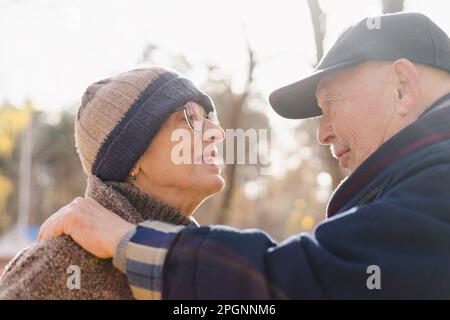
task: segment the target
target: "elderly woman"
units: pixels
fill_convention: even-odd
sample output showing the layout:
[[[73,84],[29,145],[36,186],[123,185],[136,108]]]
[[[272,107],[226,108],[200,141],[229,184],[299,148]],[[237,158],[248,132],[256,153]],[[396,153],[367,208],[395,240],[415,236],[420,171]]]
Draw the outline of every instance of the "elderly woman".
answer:
[[[224,184],[216,159],[217,153],[214,145],[223,139],[224,135],[215,115],[215,108],[210,98],[194,86],[192,82],[175,72],[159,67],[151,67],[129,71],[92,84],[85,92],[75,120],[75,135],[78,152],[88,181],[86,195],[129,222],[135,224],[151,218],[179,225],[197,225],[196,221],[191,217],[196,208],[208,197],[221,190]],[[139,290],[128,284],[127,277],[113,267],[113,261],[99,259],[85,251],[68,237],[63,236],[31,246],[20,253],[10,262],[0,280],[0,299],[133,299],[132,290]],[[179,159],[174,159],[179,142],[171,137],[177,128],[187,132],[189,144],[181,150],[183,159],[191,159],[180,164]],[[198,144],[202,154],[195,155],[194,150]],[[73,281],[78,271],[80,277],[78,282]]]

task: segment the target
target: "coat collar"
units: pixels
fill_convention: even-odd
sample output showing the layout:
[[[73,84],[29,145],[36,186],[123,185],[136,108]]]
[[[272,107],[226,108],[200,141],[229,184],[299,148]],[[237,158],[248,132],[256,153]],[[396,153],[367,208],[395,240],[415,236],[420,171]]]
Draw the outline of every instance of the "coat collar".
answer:
[[[88,178],[88,184],[85,195],[95,200],[107,209],[112,211],[122,218],[133,223],[139,223],[151,218],[165,222],[180,225],[198,225],[196,221],[191,217],[187,217],[174,208],[150,196],[131,184],[126,182],[116,182],[110,181],[104,182],[96,176],[93,175]]]
[[[422,115],[419,119],[398,133],[386,142],[357,168],[351,175],[341,182],[329,201],[327,208],[327,219],[336,214],[361,190],[391,165],[395,162],[432,144],[445,140],[450,139],[450,128],[448,124],[450,123],[450,93],[437,100]]]

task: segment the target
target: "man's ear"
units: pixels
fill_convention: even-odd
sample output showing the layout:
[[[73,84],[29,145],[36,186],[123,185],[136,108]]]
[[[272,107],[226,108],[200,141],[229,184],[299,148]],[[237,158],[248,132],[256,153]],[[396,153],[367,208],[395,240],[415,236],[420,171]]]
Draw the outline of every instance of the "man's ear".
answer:
[[[400,59],[393,62],[392,66],[395,90],[396,113],[403,116],[408,114],[417,107],[420,96],[420,87],[418,71],[417,70],[413,63],[406,59]]]

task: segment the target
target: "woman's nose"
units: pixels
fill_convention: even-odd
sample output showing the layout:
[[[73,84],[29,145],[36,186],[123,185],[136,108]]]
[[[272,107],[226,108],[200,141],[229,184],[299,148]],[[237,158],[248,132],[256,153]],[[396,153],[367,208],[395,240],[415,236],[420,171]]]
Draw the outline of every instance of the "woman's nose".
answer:
[[[222,141],[225,137],[225,133],[223,128],[217,123],[215,123],[209,120],[205,120],[205,127],[204,129],[203,140],[207,142],[217,142],[215,143]]]

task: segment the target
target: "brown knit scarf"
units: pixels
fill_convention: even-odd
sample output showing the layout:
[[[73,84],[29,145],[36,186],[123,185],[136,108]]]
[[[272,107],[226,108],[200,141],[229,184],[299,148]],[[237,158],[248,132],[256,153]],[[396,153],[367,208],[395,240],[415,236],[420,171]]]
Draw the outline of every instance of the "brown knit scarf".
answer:
[[[54,239],[35,244],[21,251],[7,266],[4,273],[0,279],[0,299],[133,299],[126,276],[112,266],[112,259],[98,259],[84,250],[67,236],[61,236]],[[134,223],[138,223],[150,218],[181,225],[198,225],[194,220],[185,216],[173,208],[147,195],[131,184],[116,182],[103,182],[93,175],[88,180],[86,195],[92,198],[127,221]],[[67,268],[73,265],[79,266],[81,274],[80,288],[68,289],[68,279],[74,272]]]

